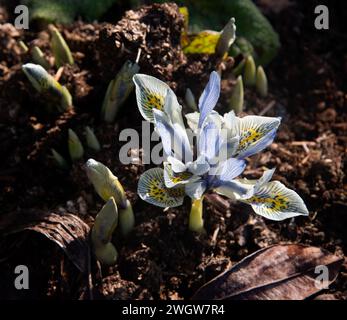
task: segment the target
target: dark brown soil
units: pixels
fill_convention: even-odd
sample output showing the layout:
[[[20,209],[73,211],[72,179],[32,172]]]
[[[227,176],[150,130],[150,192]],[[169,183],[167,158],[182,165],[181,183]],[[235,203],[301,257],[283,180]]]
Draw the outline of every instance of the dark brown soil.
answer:
[[[301,217],[283,222],[272,222],[255,215],[248,206],[233,203],[216,195],[206,196],[204,216],[207,234],[198,236],[187,230],[189,204],[165,212],[142,201],[136,194],[138,177],[149,166],[131,165],[125,166],[119,163],[118,152],[123,143],[118,141],[118,134],[124,128],[134,128],[140,131],[142,118],[137,110],[134,93],[130,96],[114,125],[108,125],[100,121],[100,109],[107,85],[126,60],[134,61],[140,47],[142,51],[140,60],[141,72],[151,74],[168,82],[181,98],[188,86],[198,97],[213,68],[223,69],[222,96],[217,107],[220,111],[227,110],[227,101],[234,83],[230,70],[233,64],[232,59],[222,63],[207,56],[184,56],[178,40],[183,22],[176,5],[163,4],[144,7],[137,11],[128,11],[117,24],[86,24],[78,22],[61,30],[73,52],[76,64],[63,70],[60,81],[68,87],[74,98],[74,110],[61,115],[48,113],[20,69],[22,63],[30,61],[30,57],[21,51],[17,40],[23,40],[30,45],[38,44],[50,60],[47,30],[36,32],[19,32],[10,24],[0,24],[0,140],[2,160],[0,167],[0,199],[1,215],[8,217],[13,213],[25,214],[28,210],[70,212],[77,215],[90,225],[102,204],[87,180],[83,165],[90,156],[110,167],[123,184],[132,203],[136,217],[136,228],[127,240],[115,235],[114,242],[120,254],[117,266],[107,269],[99,269],[93,260],[91,266],[93,289],[88,284],[88,276],[80,273],[57,246],[33,232],[25,232],[5,237],[0,235],[0,298],[31,298],[90,299],[90,289],[95,299],[189,299],[201,285],[250,253],[274,243],[303,243],[321,247],[339,255],[347,255],[347,183],[345,174],[347,142],[347,78],[346,5],[338,1],[330,1],[331,24],[329,31],[318,31],[313,28],[315,1],[294,1],[292,5],[272,12],[269,0],[257,1],[281,36],[282,47],[279,55],[266,70],[269,78],[270,95],[264,100],[247,88],[245,113],[259,114],[267,110],[266,116],[282,116],[283,120],[275,142],[266,151],[251,159],[245,173],[248,178],[258,178],[265,167],[277,167],[275,178],[297,191],[304,199],[310,211],[310,218]],[[68,159],[67,142],[67,128],[73,128],[84,142],[84,128],[87,124],[93,128],[103,147],[97,155],[87,150],[83,160],[73,164],[70,171],[64,172],[56,168],[49,156],[52,147]],[[13,270],[17,264],[26,264],[31,272],[31,289],[23,293],[13,289]],[[345,263],[338,278],[328,291],[330,298],[347,299],[347,267]],[[0,11],[0,23],[9,20],[3,7]],[[57,71],[53,66],[50,71],[53,75]]]

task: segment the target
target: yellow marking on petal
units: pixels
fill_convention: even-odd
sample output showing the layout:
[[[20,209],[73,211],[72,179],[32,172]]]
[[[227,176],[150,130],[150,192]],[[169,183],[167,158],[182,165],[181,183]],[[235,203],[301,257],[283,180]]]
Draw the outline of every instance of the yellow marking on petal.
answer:
[[[148,193],[149,196],[161,202],[167,203],[169,205],[172,201],[171,197],[172,198],[176,198],[184,196],[184,189],[182,188],[166,188],[164,184],[160,180],[153,178],[150,182]]]
[[[263,133],[260,132],[254,129],[251,128],[246,131],[242,132],[238,149],[238,151],[242,150],[246,148],[251,144],[263,137]]]
[[[189,179],[192,175],[192,173],[188,172],[183,172],[181,173],[175,174],[175,175],[170,177],[171,181],[174,183],[178,183]]]
[[[148,109],[148,110],[152,110],[154,108],[160,110],[162,110],[164,106],[164,98],[162,95],[155,93],[146,91],[148,92],[144,93],[144,100],[143,98],[144,107]]]
[[[273,211],[281,211],[286,209],[289,207],[288,198],[281,195],[276,195],[272,197],[266,196],[252,196],[251,198],[247,199],[247,202],[254,205],[264,205],[269,209]]]

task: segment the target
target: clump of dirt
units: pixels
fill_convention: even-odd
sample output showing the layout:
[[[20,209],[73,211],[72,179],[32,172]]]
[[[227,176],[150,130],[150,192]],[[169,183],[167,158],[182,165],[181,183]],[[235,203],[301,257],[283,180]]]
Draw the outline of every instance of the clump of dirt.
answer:
[[[135,61],[140,48],[141,50],[141,72],[148,73],[167,81],[171,81],[173,72],[185,62],[185,58],[180,45],[180,37],[184,22],[183,17],[178,11],[177,4],[154,4],[150,6],[145,6],[135,11],[131,10],[126,12],[123,18],[115,25],[108,24],[100,31],[100,35],[96,46],[100,56],[100,67],[104,77],[108,78],[112,78],[124,62],[125,57],[131,61]]]

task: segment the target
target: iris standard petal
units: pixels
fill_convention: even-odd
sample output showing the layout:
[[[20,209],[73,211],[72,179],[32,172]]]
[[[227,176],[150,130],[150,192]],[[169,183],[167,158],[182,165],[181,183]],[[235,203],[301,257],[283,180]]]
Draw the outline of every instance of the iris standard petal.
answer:
[[[213,122],[205,122],[203,127],[201,128],[200,133],[198,137],[198,153],[203,155],[208,159],[206,160],[211,160],[215,158],[216,154],[218,153],[220,142],[220,131]]]
[[[200,97],[199,102],[199,108],[200,114],[198,126],[201,127],[204,121],[208,114],[213,110],[216,105],[220,95],[220,77],[216,71],[213,71],[210,75],[209,81],[202,94]]]
[[[157,131],[161,138],[163,146],[164,151],[167,157],[172,155],[179,160],[184,162],[187,161],[192,161],[193,155],[187,134],[184,128],[183,128],[178,124],[171,124],[170,121],[165,113],[159,110],[153,110],[154,120],[155,125]]]
[[[219,168],[217,170],[217,174],[219,175],[219,179],[223,181],[230,181],[232,180],[241,174],[244,170],[246,166],[246,162],[243,160],[238,159],[234,158],[230,158],[221,164]]]
[[[178,102],[177,98],[173,91],[169,88],[166,95],[165,100],[164,110],[170,120],[173,124],[178,124],[183,128],[185,128],[182,116],[182,107]]]

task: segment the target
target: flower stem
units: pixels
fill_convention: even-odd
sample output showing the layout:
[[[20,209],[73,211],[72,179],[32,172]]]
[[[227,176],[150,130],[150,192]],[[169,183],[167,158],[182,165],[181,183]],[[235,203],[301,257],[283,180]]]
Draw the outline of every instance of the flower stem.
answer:
[[[202,217],[203,211],[203,197],[199,199],[192,200],[192,204],[189,219],[189,228],[190,230],[195,232],[202,233],[205,231],[204,228],[204,222]]]

